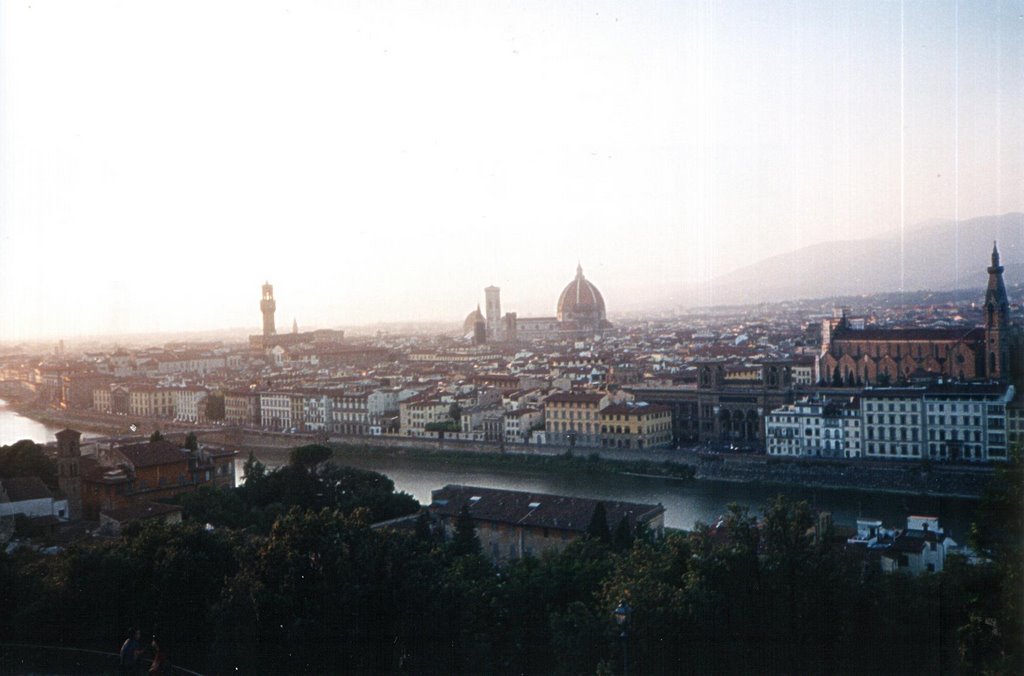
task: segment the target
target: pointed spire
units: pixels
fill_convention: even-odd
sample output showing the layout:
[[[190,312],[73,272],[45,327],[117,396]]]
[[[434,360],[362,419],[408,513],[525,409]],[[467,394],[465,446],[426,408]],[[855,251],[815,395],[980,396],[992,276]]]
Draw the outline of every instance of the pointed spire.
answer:
[[[583,277],[583,273],[581,264],[578,260],[577,270],[576,275],[577,279],[582,279]]]
[[[292,332],[293,334],[297,334],[298,332],[297,319],[293,317],[293,323]]]
[[[988,269],[989,275],[1001,274],[1004,269],[1000,264],[1000,257],[997,246],[997,244],[994,240],[991,258],[991,265]]]

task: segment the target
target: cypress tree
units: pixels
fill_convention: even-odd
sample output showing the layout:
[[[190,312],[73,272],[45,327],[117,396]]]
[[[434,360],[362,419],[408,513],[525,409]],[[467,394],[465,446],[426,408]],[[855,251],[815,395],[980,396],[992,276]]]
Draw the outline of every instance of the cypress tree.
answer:
[[[602,502],[598,502],[595,508],[590,522],[587,528],[587,534],[591,537],[597,539],[606,544],[611,544],[611,535],[607,520],[606,509]]]

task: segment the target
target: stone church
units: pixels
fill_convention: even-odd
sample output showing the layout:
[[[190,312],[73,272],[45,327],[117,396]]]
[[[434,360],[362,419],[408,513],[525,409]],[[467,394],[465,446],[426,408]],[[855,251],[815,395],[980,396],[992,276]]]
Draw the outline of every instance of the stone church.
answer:
[[[984,325],[970,328],[880,328],[858,327],[845,316],[823,322],[821,351],[819,359],[820,377],[825,384],[864,385],[891,384],[921,376],[942,376],[952,379],[1020,380],[1012,371],[1011,364],[1019,365],[1021,360],[1012,357],[1020,352],[1021,332],[1011,325],[1009,303],[1003,279],[998,250],[994,244],[984,306]]]

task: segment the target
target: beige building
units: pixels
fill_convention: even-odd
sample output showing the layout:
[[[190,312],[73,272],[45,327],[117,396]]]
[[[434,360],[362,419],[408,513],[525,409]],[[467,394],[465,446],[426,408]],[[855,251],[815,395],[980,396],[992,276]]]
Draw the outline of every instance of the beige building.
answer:
[[[423,398],[412,398],[399,403],[400,431],[401,436],[436,436],[434,432],[427,433],[426,426],[435,423],[452,422],[449,413],[451,404],[436,397],[427,397]]]
[[[608,392],[566,392],[551,395],[544,401],[544,416],[546,437],[549,444],[560,445],[575,445],[596,447],[601,445],[600,423],[599,412],[612,401]]]
[[[146,386],[132,386],[128,393],[128,413],[133,416],[146,417],[157,417],[172,418],[175,413],[175,393],[174,389]]]
[[[599,412],[601,446],[610,448],[645,449],[670,447],[672,440],[672,409],[667,406],[639,403],[625,402],[607,406]]]

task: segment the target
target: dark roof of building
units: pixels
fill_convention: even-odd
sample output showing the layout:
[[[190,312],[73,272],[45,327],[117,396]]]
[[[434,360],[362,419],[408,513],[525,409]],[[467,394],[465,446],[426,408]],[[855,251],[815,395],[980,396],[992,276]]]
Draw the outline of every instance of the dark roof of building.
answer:
[[[940,395],[958,396],[969,395],[1006,395],[1008,384],[991,381],[976,381],[972,382],[954,381],[945,381],[941,383],[936,382],[918,386],[890,387],[868,387],[863,390],[863,397],[896,397],[907,396],[918,397],[924,394],[931,396]]]
[[[609,529],[614,530],[625,516],[630,527],[635,527],[637,522],[645,523],[665,512],[664,507],[659,504],[643,504],[600,500],[460,485],[448,485],[443,488],[432,491],[431,511],[441,516],[456,517],[464,504],[468,507],[470,515],[477,520],[538,527],[548,527],[581,532],[586,532],[598,503],[602,502],[605,507]]]
[[[33,476],[29,477],[8,478],[0,480],[4,490],[11,502],[19,502],[29,500],[52,498],[53,496],[49,488],[44,484],[40,478]]]
[[[847,340],[852,341],[884,341],[888,342],[911,341],[979,341],[984,339],[984,327],[972,327],[970,328],[893,328],[889,329],[877,328],[854,329],[846,328],[838,328],[832,333],[832,342]]]
[[[603,393],[585,393],[561,392],[550,395],[545,401],[550,402],[581,403],[598,403],[607,395]]]
[[[119,447],[117,450],[123,455],[137,468],[176,463],[187,460],[188,455],[187,451],[168,441],[158,441]]]

